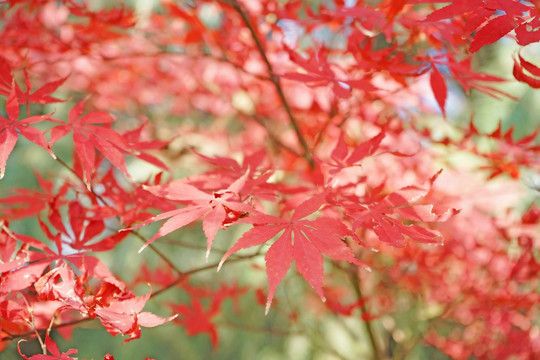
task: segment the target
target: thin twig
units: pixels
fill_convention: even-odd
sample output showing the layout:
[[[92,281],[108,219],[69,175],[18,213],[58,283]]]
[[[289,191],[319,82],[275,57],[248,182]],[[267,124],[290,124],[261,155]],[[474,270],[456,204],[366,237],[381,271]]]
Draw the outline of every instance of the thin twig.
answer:
[[[192,269],[188,271],[182,273],[173,281],[168,285],[153,293],[150,297],[154,297],[172,288],[180,283],[184,280],[189,276],[195,273],[203,271],[217,268],[220,262],[209,264],[204,266]],[[226,263],[230,263],[250,259],[260,255],[258,252],[253,254],[244,256],[239,256],[236,258],[229,259]]]
[[[260,328],[242,324],[234,323],[228,320],[226,321],[220,321],[215,324],[249,332],[254,332],[267,334],[273,336],[284,336],[284,337],[293,335],[298,333],[293,331],[286,331],[277,329],[267,328]]]
[[[372,351],[373,359],[376,360],[381,360],[382,358],[378,344],[376,339],[374,330],[370,321],[365,319],[363,322],[369,339]],[[349,274],[349,278],[355,292],[358,300],[361,301],[363,297],[360,287],[360,280],[355,268],[350,270]],[[363,314],[367,314],[367,309],[363,301],[360,308]]]
[[[35,325],[35,320],[33,311],[33,307],[29,304],[25,296],[23,295],[24,302],[26,303],[27,308],[30,315],[30,319],[26,321],[28,322],[32,329],[32,334],[33,332],[36,336],[38,340],[42,350],[42,351],[45,356],[47,352],[47,348],[40,335],[38,330]]]

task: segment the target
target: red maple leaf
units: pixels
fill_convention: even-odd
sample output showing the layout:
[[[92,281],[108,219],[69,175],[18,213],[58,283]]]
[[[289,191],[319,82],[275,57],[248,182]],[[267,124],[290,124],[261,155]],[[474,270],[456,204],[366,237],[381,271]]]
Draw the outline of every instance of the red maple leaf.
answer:
[[[346,261],[358,265],[362,264],[355,258],[351,249],[341,239],[351,233],[340,221],[326,217],[320,217],[314,220],[305,220],[304,218],[314,213],[325,204],[325,194],[321,193],[305,201],[297,207],[290,220],[260,213],[249,217],[241,221],[256,225],[251,230],[247,231],[223,257],[218,268],[219,269],[230,255],[239,250],[262,244],[282,232],[276,241],[272,244],[265,257],[267,267],[266,270],[269,282],[269,292],[266,305],[266,314],[268,312],[277,287],[287,272],[294,259],[298,271],[324,301],[323,288],[323,261],[322,252],[333,259]]]
[[[24,72],[26,91],[23,91],[17,83],[13,79],[12,70],[10,65],[4,58],[0,57],[0,95],[9,95],[13,84],[15,88],[17,97],[20,104],[24,104],[35,103],[44,104],[58,102],[62,102],[65,100],[60,100],[53,97],[51,95],[58,87],[64,83],[68,76],[45,84],[38,89],[31,93],[33,86],[30,81],[27,70],[25,68]]]
[[[186,327],[187,334],[192,336],[204,333],[208,333],[213,347],[217,348],[219,340],[218,334],[216,326],[212,321],[214,317],[219,315],[222,310],[221,305],[226,298],[232,298],[234,302],[238,297],[246,292],[247,288],[234,285],[230,286],[224,285],[216,291],[208,289],[191,288],[188,284],[185,289],[191,296],[191,306],[184,304],[170,304],[172,311],[181,315],[175,321]],[[209,298],[210,300],[206,309],[200,298]]]
[[[34,103],[45,104],[59,102],[63,102],[66,100],[62,100],[52,97],[51,94],[56,91],[56,89],[64,83],[68,76],[45,84],[41,87],[32,93],[30,93],[33,87],[30,81],[27,71],[24,71],[25,78],[26,90],[23,92],[21,88],[17,84],[16,87],[18,100],[22,104]]]
[[[83,116],[83,108],[85,99],[73,107],[69,113],[69,122],[57,121],[65,124],[59,125],[51,129],[51,135],[50,142],[51,146],[64,136],[73,131],[73,140],[76,152],[81,162],[86,182],[90,183],[91,176],[95,168],[96,157],[95,153],[96,149],[101,153],[116,167],[129,177],[125,162],[122,155],[129,152],[129,146],[125,139],[107,126],[115,121],[108,113],[100,111],[92,112]],[[103,124],[106,126],[99,126],[96,124]]]
[[[250,206],[238,200],[238,194],[243,187],[249,172],[247,172],[230,185],[227,189],[216,191],[212,194],[205,193],[194,186],[188,184],[181,180],[177,180],[165,185],[149,186],[143,187],[148,191],[157,196],[184,203],[189,203],[191,204],[183,208],[166,212],[152,218],[145,222],[129,229],[137,228],[162,219],[170,218],[161,226],[156,235],[146,243],[140,251],[141,251],[155,240],[191,223],[202,217],[203,219],[203,230],[207,238],[207,247],[206,258],[208,259],[209,253],[215,236],[220,228],[226,224],[230,224],[228,213],[237,219],[239,214],[247,213],[253,209]]]
[[[50,120],[50,115],[44,115],[32,116],[18,121],[19,113],[19,102],[17,98],[15,88],[12,87],[6,103],[6,110],[8,118],[0,116],[0,179],[4,177],[6,164],[9,156],[16,144],[18,138],[18,134],[22,135],[32,142],[47,150],[51,156],[55,157],[49,146],[45,137],[41,131],[29,125],[46,120]]]
[[[154,156],[144,152],[141,152],[141,150],[159,149],[167,145],[169,142],[156,140],[152,141],[142,141],[141,138],[143,134],[144,129],[148,124],[147,122],[143,122],[139,127],[133,130],[126,132],[123,136],[128,143],[131,149],[135,149],[134,155],[140,159],[152,164],[165,170],[168,170],[168,167],[160,160]]]
[[[373,230],[380,240],[393,246],[402,247],[406,245],[404,235],[422,243],[442,244],[443,239],[442,235],[419,224],[404,224],[403,220],[410,222],[441,222],[458,213],[454,208],[444,212],[435,212],[432,204],[426,204],[421,201],[428,193],[440,172],[440,171],[430,179],[430,183],[428,189],[417,186],[408,186],[387,195],[378,194],[382,187],[378,187],[364,199],[365,203],[361,205],[362,210],[358,211],[357,199],[349,206],[345,205],[354,220],[353,228],[365,228]]]
[[[59,209],[50,209],[48,216],[49,221],[57,232],[54,236],[45,224],[40,221],[41,228],[47,235],[49,239],[55,241],[60,250],[64,249],[70,251],[84,252],[89,251],[106,251],[110,250],[127,236],[128,233],[111,233],[106,229],[105,219],[99,218],[92,218],[87,215],[92,211],[82,206],[79,202],[70,202],[68,206],[68,212],[69,218],[66,222],[62,217]]]
[[[207,333],[209,336],[213,347],[216,348],[218,345],[218,333],[215,324],[210,320],[219,313],[220,309],[219,305],[214,300],[207,311],[205,310],[201,302],[196,298],[192,296],[190,305],[184,304],[171,305],[172,309],[181,315],[181,316],[178,320],[185,328],[188,335],[193,336],[203,333]]]
[[[303,68],[308,73],[286,73],[281,75],[283,78],[303,82],[312,87],[332,85],[332,89],[335,95],[341,98],[350,98],[353,88],[360,89],[366,91],[373,91],[377,88],[367,79],[340,79],[331,68],[330,64],[324,59],[322,54],[318,54],[307,60],[292,51],[289,50],[290,59]]]
[[[43,210],[48,207],[55,208],[63,202],[62,198],[68,190],[68,185],[66,184],[59,189],[57,194],[53,191],[54,187],[54,183],[43,178],[39,173],[35,172],[36,179],[41,190],[30,189],[26,188],[15,188],[11,189],[12,194],[0,199],[0,213],[5,219],[15,220],[29,217],[37,215]]]
[[[381,143],[385,136],[385,131],[384,128],[381,132],[372,138],[360,144],[350,153],[347,145],[345,142],[343,133],[342,132],[331,154],[332,163],[328,162],[324,162],[316,158],[315,159],[317,162],[324,163],[332,168],[329,174],[334,175],[343,169],[354,166],[360,166],[359,162],[366,157],[374,154],[378,150]]]

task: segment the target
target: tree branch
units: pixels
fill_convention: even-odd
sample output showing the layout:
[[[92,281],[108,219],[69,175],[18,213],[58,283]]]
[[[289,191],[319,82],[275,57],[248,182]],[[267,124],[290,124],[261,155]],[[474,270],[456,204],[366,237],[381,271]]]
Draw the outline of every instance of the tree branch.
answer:
[[[306,141],[300,130],[298,123],[293,114],[290,106],[286,98],[280,83],[280,77],[276,75],[270,62],[267,56],[263,46],[256,32],[254,27],[251,23],[246,12],[241,4],[236,0],[217,0],[217,1],[230,6],[239,14],[254,40],[259,53],[267,67],[270,78],[269,80],[273,83],[275,87],[281,102],[288,116],[291,125],[304,152],[304,157],[308,162],[311,168],[313,168],[315,163],[311,155]]]
[[[382,358],[378,344],[376,339],[374,330],[370,321],[365,319],[363,322],[369,339],[372,351],[373,359],[376,360],[382,360]],[[360,287],[360,280],[356,271],[356,269],[351,269],[349,277],[351,283],[356,294],[358,300],[362,300],[362,293]],[[362,314],[366,314],[367,310],[365,304],[362,303],[361,307]]]

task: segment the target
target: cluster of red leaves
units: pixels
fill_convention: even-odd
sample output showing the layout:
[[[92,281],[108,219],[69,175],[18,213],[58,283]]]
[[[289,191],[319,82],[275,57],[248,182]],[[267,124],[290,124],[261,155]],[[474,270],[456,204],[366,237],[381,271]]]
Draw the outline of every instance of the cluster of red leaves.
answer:
[[[0,295],[3,312],[2,333],[8,339],[52,321],[66,310],[74,310],[79,314],[72,319],[98,318],[109,333],[128,335],[130,340],[140,337],[140,326],[153,327],[172,320],[175,316],[164,319],[142,310],[151,293],[138,298],[96,258],[86,253],[111,250],[129,234],[112,232],[106,228],[107,219],[113,218],[119,209],[98,203],[104,200],[89,189],[95,175],[96,162],[105,158],[127,175],[127,171],[122,155],[129,153],[159,166],[165,167],[159,160],[139,150],[165,146],[164,142],[139,142],[144,123],[137,129],[128,132],[123,136],[110,128],[113,118],[105,112],[95,112],[82,116],[83,100],[70,111],[69,122],[51,118],[51,114],[18,119],[20,105],[27,104],[27,112],[31,103],[46,104],[60,101],[50,95],[66,78],[47,84],[30,94],[32,87],[28,73],[24,72],[26,83],[26,92],[22,91],[13,79],[11,66],[2,58],[0,62],[2,89],[7,91],[6,110],[8,118],[0,117],[2,124],[0,144],[0,170],[3,177],[8,157],[14,148],[19,134],[48,151],[56,159],[50,147],[58,140],[72,131],[79,166],[74,169],[78,177],[87,183],[85,192],[97,211],[84,207],[78,198],[73,201],[70,192],[76,191],[74,185],[66,181],[55,193],[53,182],[36,174],[41,191],[21,188],[14,189],[12,194],[1,199],[1,210],[2,216],[0,237],[2,241]],[[49,243],[12,232],[7,221],[34,217],[38,219],[40,227]],[[62,355],[47,334],[46,343],[51,355],[35,355],[32,359],[63,359],[77,351],[73,349]],[[49,141],[43,132],[34,125],[47,122],[60,125],[49,128],[51,134]],[[133,221],[146,216],[136,208],[137,215],[131,220],[127,210],[122,213],[126,221]],[[51,302],[38,316],[37,304],[42,302]],[[130,195],[115,182],[116,187],[112,186],[111,190],[122,189],[124,197]],[[92,291],[94,282],[102,284]],[[42,220],[42,213],[46,211],[46,221]],[[96,149],[101,157],[96,159]]]
[[[127,341],[140,337],[140,326],[151,327],[171,320],[175,317],[164,319],[147,312],[142,312],[143,306],[150,297],[150,293],[142,297],[137,297],[126,288],[125,284],[112,275],[106,266],[95,257],[79,253],[64,256],[60,247],[57,255],[43,243],[30,237],[13,233],[8,230],[7,224],[3,223],[1,235],[2,241],[2,268],[1,295],[3,308],[14,314],[6,317],[3,327],[14,328],[23,333],[27,331],[33,305],[28,302],[52,302],[49,310],[57,316],[61,311],[74,310],[83,318],[98,318],[111,335],[123,334],[131,336]],[[17,251],[17,240],[25,244]],[[99,286],[95,288],[89,283],[99,282]],[[75,275],[74,270],[78,271],[81,275]],[[42,273],[48,268],[52,268],[48,272]],[[61,247],[59,239],[56,244]],[[41,316],[51,316],[46,313]]]
[[[143,268],[133,285],[149,282],[160,285],[160,292],[180,286],[189,297],[188,303],[171,303],[168,307],[181,316],[162,318],[141,310],[152,295],[138,297],[92,253],[112,251],[127,237],[139,237],[152,249],[164,237],[174,242],[173,232],[201,220],[207,261],[219,231],[238,224],[252,224],[213,266],[219,269],[241,250],[257,246],[265,261],[269,293],[256,295],[268,312],[292,264],[330,312],[370,321],[395,310],[401,294],[421,294],[423,303],[435,303],[444,309],[438,321],[459,324],[447,337],[430,328],[425,340],[455,358],[506,358],[514,355],[532,359],[540,354],[535,291],[537,284],[538,209],[533,207],[519,220],[503,223],[504,217],[482,208],[484,183],[477,184],[459,169],[437,173],[436,154],[418,145],[431,134],[415,131],[415,108],[423,109],[424,95],[415,90],[415,85],[427,85],[444,116],[450,77],[467,91],[475,89],[496,97],[505,94],[490,85],[503,80],[471,69],[472,54],[514,31],[518,44],[524,46],[540,40],[538,4],[513,1],[456,1],[436,9],[438,1],[324,2],[315,9],[294,1],[199,1],[189,6],[162,0],[163,11],[138,18],[127,7],[91,11],[83,1],[10,1],[0,5],[3,20],[0,44],[0,94],[5,100],[5,117],[0,115],[0,178],[12,165],[7,162],[21,134],[72,171],[74,178],[37,173],[40,190],[13,188],[0,201],[0,332],[4,341],[45,332],[44,347],[51,355],[22,356],[27,359],[70,359],[75,349],[62,353],[49,335],[52,327],[97,318],[110,334],[130,336],[126,342],[140,337],[140,327],[156,326],[172,320],[192,335],[207,333],[213,346],[218,346],[217,318],[227,297],[236,300],[248,290],[245,286],[194,287],[185,280],[196,268],[182,273],[169,259],[167,270]],[[455,146],[488,160],[489,180],[504,173],[517,180],[521,168],[538,169],[536,133],[515,141],[512,129],[486,135],[500,146],[489,153],[479,151],[472,140],[480,134],[473,124]],[[337,284],[335,269],[346,269],[357,286],[370,276],[366,267],[378,275],[368,296],[348,300]],[[58,88],[71,90],[79,100],[72,103],[66,120],[48,114],[31,115],[39,106],[63,102],[53,95]],[[535,88],[539,87],[540,69],[519,54],[514,60],[514,78]],[[147,162],[171,174],[140,182],[131,177],[126,159]],[[9,223],[35,217],[44,236],[39,239],[14,232]],[[57,158],[53,146],[66,137],[73,142],[71,165]],[[180,179],[165,165],[189,167],[189,159],[205,163]],[[166,219],[152,239],[146,240],[136,229]],[[183,118],[176,127],[158,119],[162,113]],[[449,179],[467,181],[471,194],[462,194]],[[508,250],[517,240],[519,255],[511,257]],[[171,140],[178,138],[184,143],[176,154]],[[26,118],[20,119],[20,105],[26,105]],[[518,201],[502,201],[510,210]],[[150,119],[139,120],[141,112],[151,114]],[[151,153],[158,149],[165,162]],[[504,348],[512,340],[517,348]]]

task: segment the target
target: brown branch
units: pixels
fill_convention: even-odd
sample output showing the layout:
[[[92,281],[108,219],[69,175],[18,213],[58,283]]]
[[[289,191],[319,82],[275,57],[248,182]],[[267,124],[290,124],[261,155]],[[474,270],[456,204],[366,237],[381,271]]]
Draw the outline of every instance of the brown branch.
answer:
[[[154,297],[172,288],[180,283],[184,280],[189,276],[195,273],[211,269],[217,268],[219,262],[214,263],[210,264],[190,270],[182,273],[173,281],[168,285],[153,293],[150,297]],[[249,255],[243,256],[239,256],[236,258],[229,259],[226,263],[230,263],[250,259],[260,255],[257,251],[256,253]]]
[[[298,123],[295,118],[283,91],[280,81],[280,77],[276,75],[270,62],[267,56],[263,46],[256,32],[254,27],[251,23],[247,14],[242,5],[236,0],[217,0],[217,1],[230,6],[241,16],[242,20],[250,32],[251,35],[254,40],[259,53],[267,67],[270,76],[270,80],[274,85],[275,87],[281,102],[288,116],[289,121],[295,132],[298,140],[303,150],[305,159],[308,161],[309,165],[313,168],[315,163],[311,155],[306,141],[300,130]]]
[[[368,319],[363,321],[368,336],[374,360],[381,360],[382,356],[376,339],[375,332],[371,323]],[[349,278],[355,292],[358,300],[361,301],[363,297],[360,287],[360,280],[355,268],[349,271]],[[364,303],[362,302],[362,304],[360,308],[363,315],[367,313],[367,309]]]

